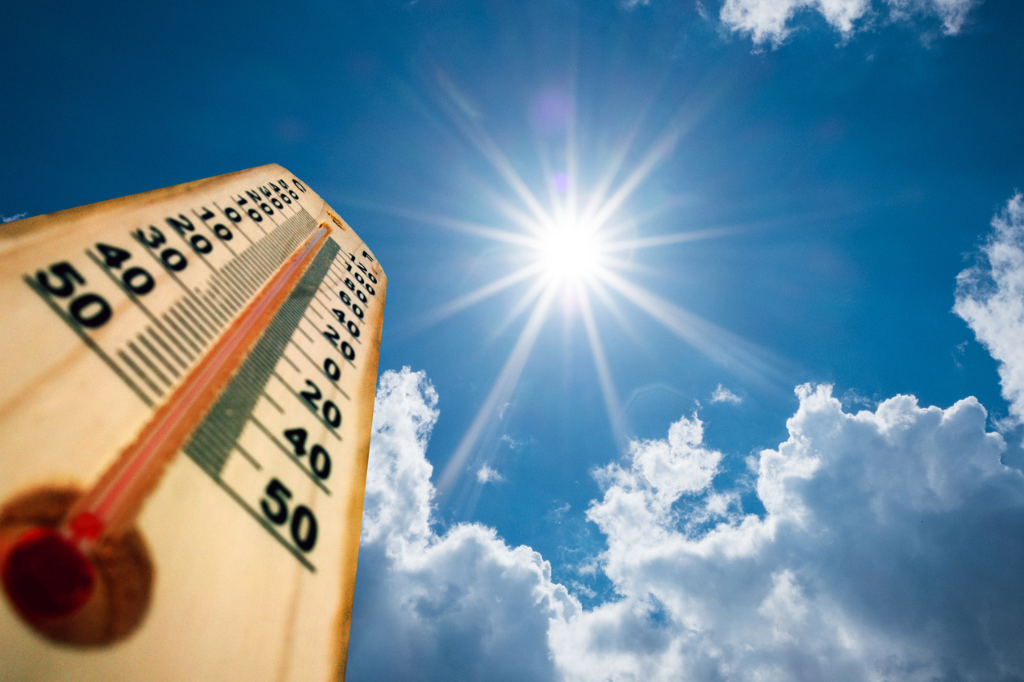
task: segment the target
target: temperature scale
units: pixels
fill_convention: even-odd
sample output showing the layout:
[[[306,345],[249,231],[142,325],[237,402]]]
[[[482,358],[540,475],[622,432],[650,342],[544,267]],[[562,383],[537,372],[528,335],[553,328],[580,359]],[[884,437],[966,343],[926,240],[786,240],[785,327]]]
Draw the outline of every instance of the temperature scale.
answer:
[[[0,680],[180,680],[312,681],[344,678],[386,283],[380,264],[356,234],[320,197],[281,166],[268,166],[7,224],[0,228],[0,553]]]

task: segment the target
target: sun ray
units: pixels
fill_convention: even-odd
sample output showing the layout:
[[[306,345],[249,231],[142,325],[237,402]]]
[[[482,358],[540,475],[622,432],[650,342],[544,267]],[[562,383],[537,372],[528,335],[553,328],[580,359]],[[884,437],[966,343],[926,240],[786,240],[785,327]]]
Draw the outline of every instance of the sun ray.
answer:
[[[436,226],[474,236],[526,247],[530,247],[536,243],[536,238],[509,230],[475,222],[455,219],[401,207],[391,207],[356,199],[345,200],[345,204],[372,211]]]
[[[538,142],[538,156],[540,160],[540,174],[543,179],[549,202],[552,208],[551,213],[553,222],[557,224],[564,221],[566,217],[566,212],[559,195],[554,180],[555,173],[549,161],[542,151]]]
[[[479,126],[465,117],[456,115],[451,118],[466,137],[498,173],[526,206],[540,225],[549,225],[552,219],[513,167],[507,158],[486,132]]]
[[[514,224],[531,233],[536,238],[543,234],[551,225],[553,221],[549,220],[547,224],[542,224],[525,212],[519,209],[493,189],[484,183],[480,183],[479,188],[480,192],[485,195],[494,207]]]
[[[616,191],[592,213],[588,211],[584,217],[589,221],[600,226],[616,212],[654,168],[662,160],[675,148],[679,141],[705,114],[714,98],[706,97],[701,101],[695,101],[679,109],[666,129],[652,146],[643,159]]]
[[[652,147],[642,161],[612,195],[604,201],[592,216],[586,216],[586,220],[596,225],[602,225],[612,214],[616,212],[654,168],[676,145],[684,131],[683,125],[677,121],[666,131]]]
[[[420,321],[418,328],[423,329],[434,325],[458,313],[475,304],[499,293],[524,280],[537,275],[543,268],[542,264],[536,263],[519,269],[503,277],[455,299],[426,314]]]
[[[602,232],[607,241],[613,241],[621,234],[630,230],[638,229],[642,225],[662,216],[673,210],[681,207],[686,201],[688,197],[680,196],[671,196],[648,210],[633,216],[620,219],[614,222],[606,222],[602,227]]]
[[[566,142],[566,188],[565,211],[567,215],[572,216],[578,215],[577,172],[575,118],[570,119]]]
[[[750,228],[738,227],[724,227],[685,231],[655,236],[612,241],[605,243],[604,250],[608,252],[614,252],[643,249],[725,237],[734,235],[749,231]]]
[[[618,303],[612,298],[604,285],[601,281],[600,275],[591,281],[589,291],[597,296],[616,320],[620,326],[621,330],[639,346],[645,346],[646,342],[639,334],[636,329],[636,325],[631,323],[626,317]]]
[[[528,319],[500,373],[482,406],[438,479],[437,489],[440,494],[448,493],[455,482],[463,471],[466,460],[473,451],[477,443],[498,407],[508,401],[517,384],[527,360],[534,346],[556,292],[553,288],[548,288]]]
[[[609,270],[622,273],[639,273],[652,275],[657,274],[665,274],[653,266],[633,260],[614,257],[606,255],[603,261],[606,267],[602,270]]]
[[[627,440],[622,410],[619,401],[615,386],[593,315],[586,290],[581,287],[579,294],[580,309],[601,389],[602,395],[616,442],[620,448],[624,446]]]
[[[700,351],[710,359],[741,377],[763,384],[788,385],[777,367],[782,363],[767,351],[713,324],[694,314],[679,307],[610,271],[603,271],[602,276],[603,281],[647,313],[675,335]]]
[[[552,287],[551,283],[542,278],[538,278],[530,288],[510,310],[502,321],[491,334],[491,339],[497,339],[512,323],[521,314],[536,300],[544,293],[548,290],[557,289],[557,287]]]
[[[605,171],[595,185],[594,189],[583,215],[592,216],[598,212],[614,181],[623,167],[630,150],[643,127],[643,123],[652,104],[652,101],[647,101],[636,121],[630,128],[612,154],[606,166]]]

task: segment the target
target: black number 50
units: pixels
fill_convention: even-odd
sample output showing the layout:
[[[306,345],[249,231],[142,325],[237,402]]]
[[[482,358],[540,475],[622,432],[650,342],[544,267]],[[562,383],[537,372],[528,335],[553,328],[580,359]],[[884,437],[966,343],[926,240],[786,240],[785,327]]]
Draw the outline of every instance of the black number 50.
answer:
[[[292,538],[296,546],[304,552],[310,552],[316,544],[318,528],[317,522],[313,513],[309,508],[303,505],[299,505],[292,511],[290,529]],[[289,519],[289,508],[288,501],[292,496],[291,491],[275,477],[267,486],[265,492],[266,497],[261,502],[261,508],[263,512],[271,522],[277,525],[284,525]]]

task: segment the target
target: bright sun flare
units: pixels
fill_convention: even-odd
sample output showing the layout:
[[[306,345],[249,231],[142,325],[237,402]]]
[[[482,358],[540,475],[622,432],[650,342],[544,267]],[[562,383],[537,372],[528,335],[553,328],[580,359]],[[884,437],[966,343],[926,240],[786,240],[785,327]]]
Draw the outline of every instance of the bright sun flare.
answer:
[[[567,223],[556,226],[542,237],[540,245],[541,258],[547,275],[555,280],[585,280],[596,274],[600,263],[599,240],[595,230],[572,223]]]
[[[510,261],[522,265],[430,312],[424,319],[431,325],[522,283],[528,286],[497,327],[495,337],[525,312],[527,318],[493,386],[436,483],[439,491],[450,491],[464,472],[479,443],[509,403],[532,350],[556,301],[561,300],[568,320],[578,318],[585,332],[615,440],[626,445],[624,416],[594,308],[597,302],[627,330],[632,327],[620,304],[628,302],[651,317],[669,331],[721,364],[758,374],[766,364],[756,347],[662,298],[631,279],[630,273],[644,270],[632,262],[634,252],[733,234],[734,228],[727,227],[643,236],[636,234],[639,225],[675,207],[675,202],[666,202],[638,217],[622,216],[623,206],[654,168],[670,152],[687,128],[679,121],[669,126],[632,170],[624,167],[633,138],[626,139],[586,193],[578,193],[576,170],[576,147],[571,135],[567,141],[564,172],[546,172],[543,180],[551,195],[546,206],[513,167],[498,146],[476,122],[457,115],[453,119],[520,200],[518,205],[489,190],[499,217],[507,225],[500,227],[411,211],[390,209],[395,214],[469,234],[518,250]],[[544,158],[545,167],[554,165]]]

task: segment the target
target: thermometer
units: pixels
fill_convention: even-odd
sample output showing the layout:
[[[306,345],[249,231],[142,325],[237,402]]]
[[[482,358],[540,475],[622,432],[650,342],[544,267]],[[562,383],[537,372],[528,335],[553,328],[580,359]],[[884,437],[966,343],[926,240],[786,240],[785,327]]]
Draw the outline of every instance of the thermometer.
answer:
[[[0,351],[0,678],[15,680],[343,680],[386,285],[385,275],[369,248],[322,199],[285,169],[273,165],[7,224],[0,233],[0,305],[5,322]]]

